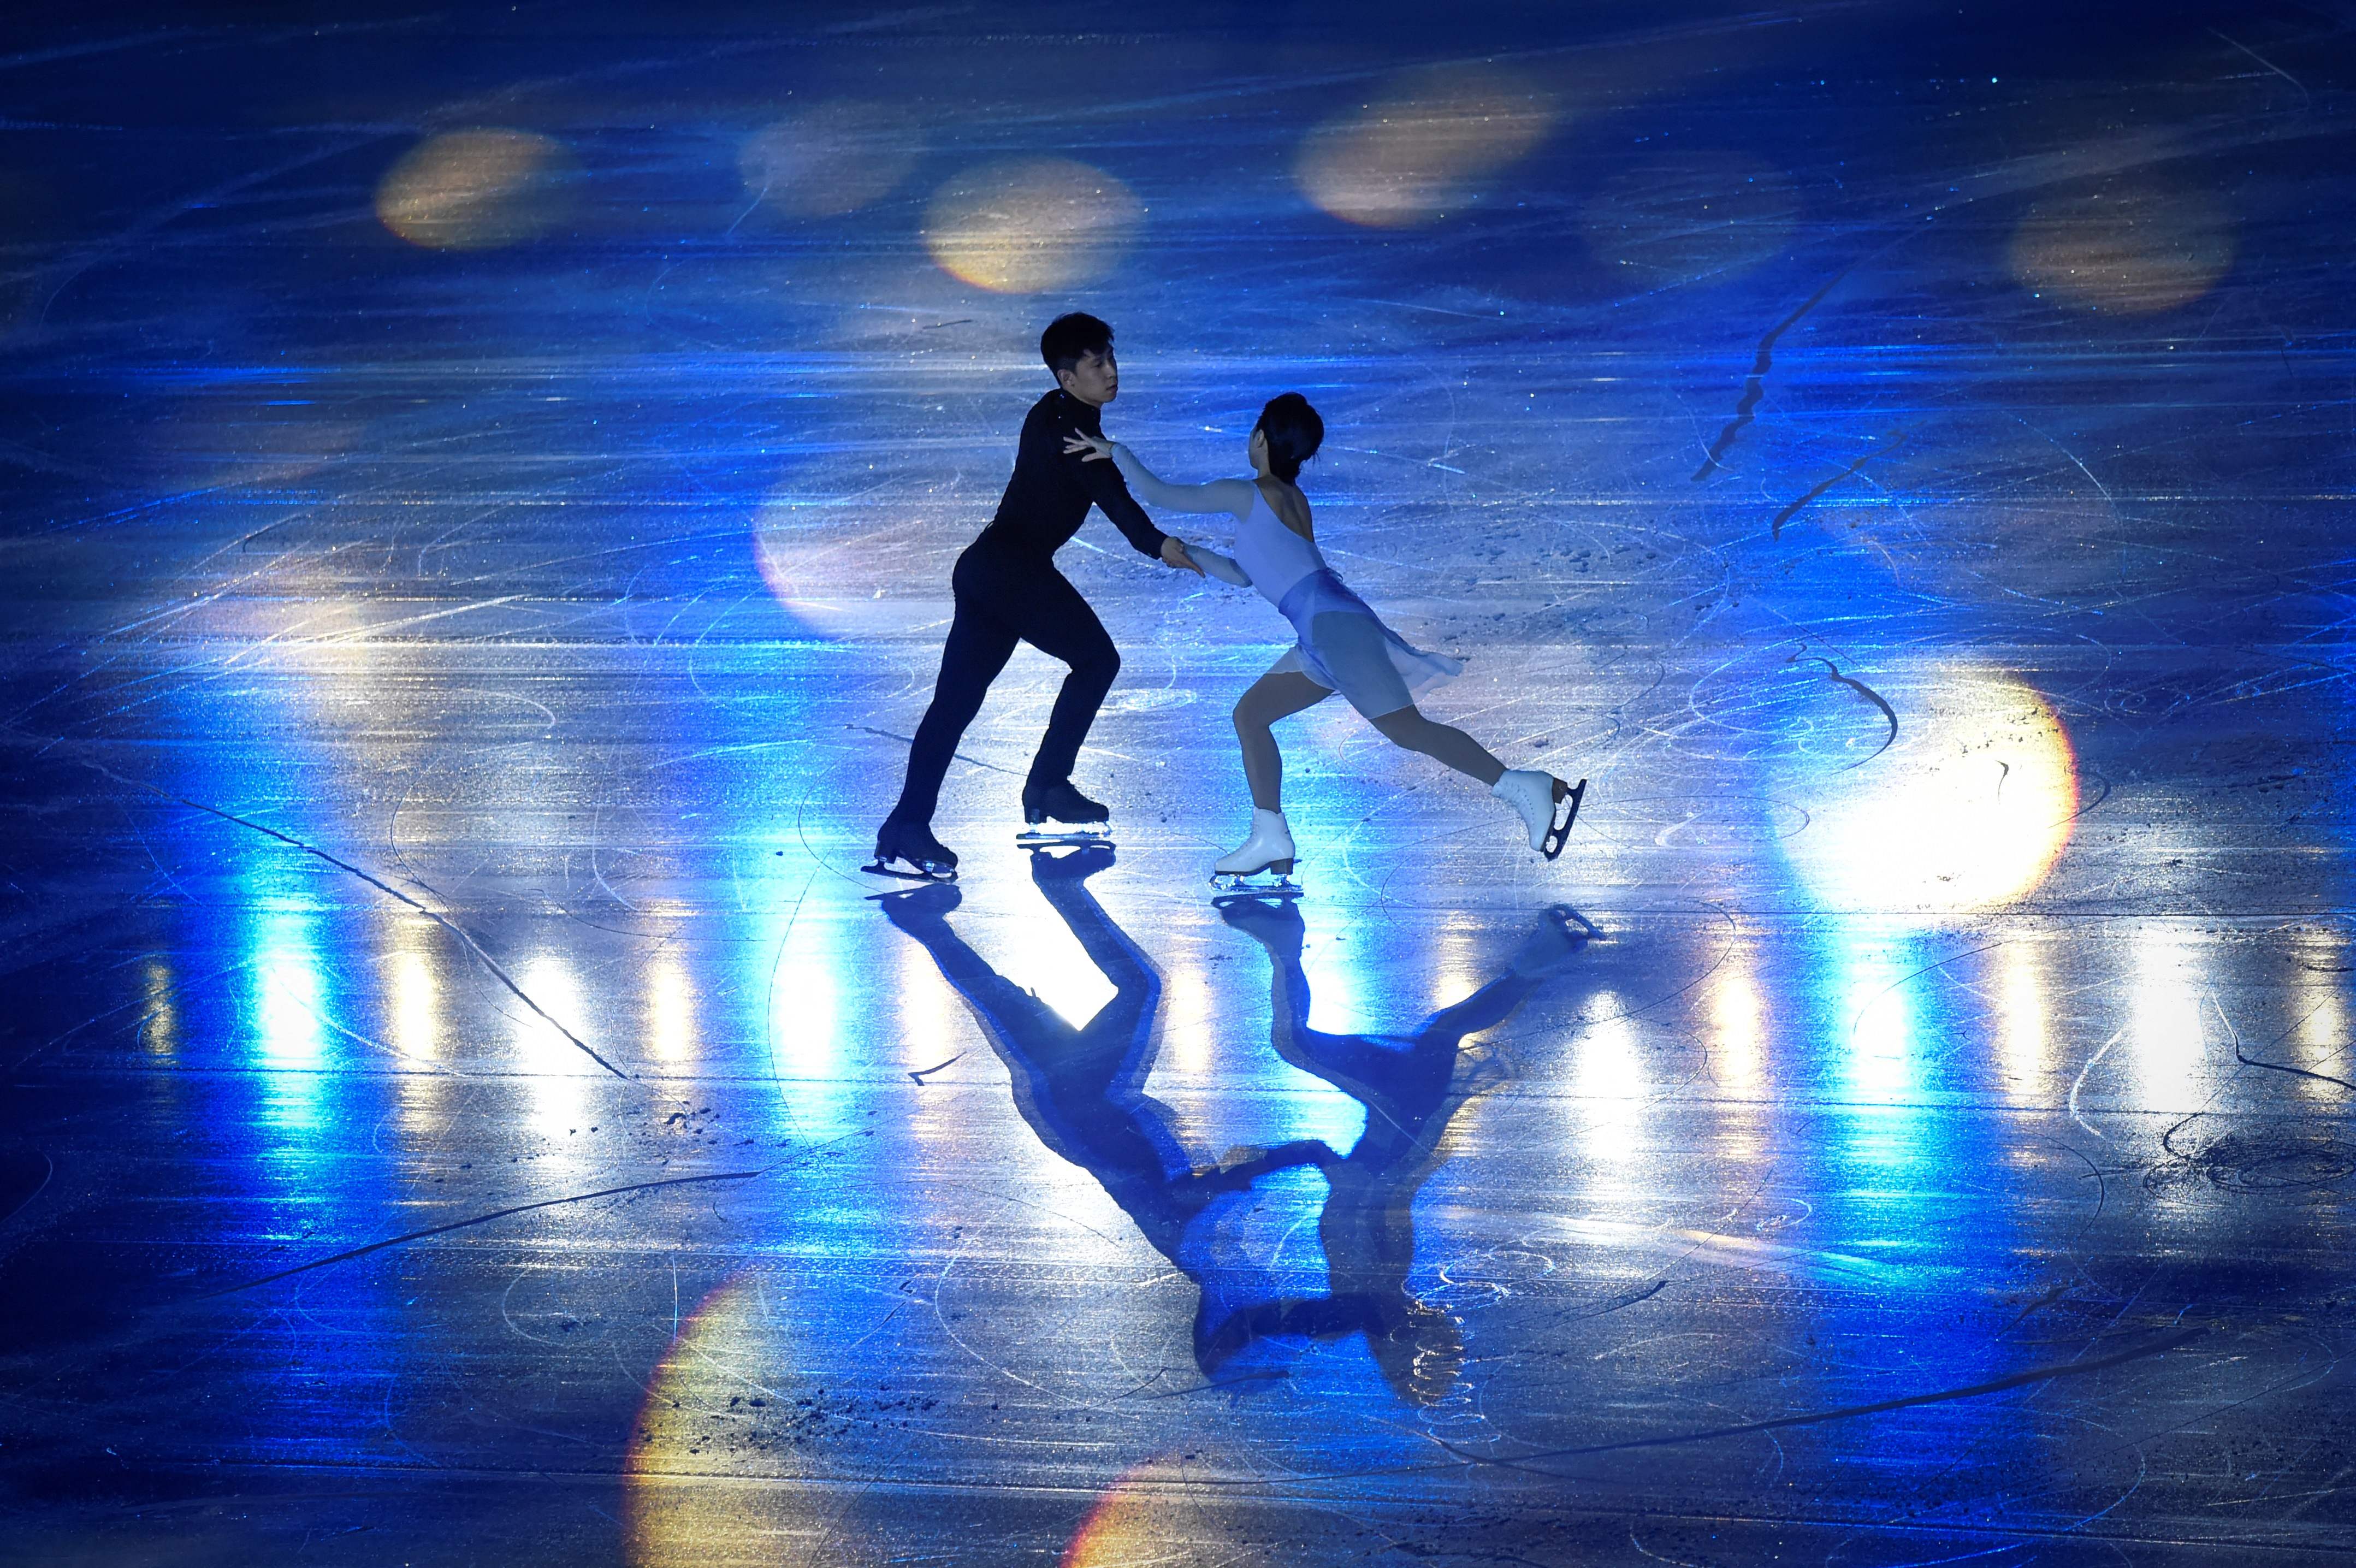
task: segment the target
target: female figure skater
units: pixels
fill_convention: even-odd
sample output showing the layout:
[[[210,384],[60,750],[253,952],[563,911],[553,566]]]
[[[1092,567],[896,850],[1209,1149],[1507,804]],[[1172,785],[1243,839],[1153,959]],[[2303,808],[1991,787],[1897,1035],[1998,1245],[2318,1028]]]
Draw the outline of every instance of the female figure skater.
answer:
[[[1585,779],[1574,786],[1538,769],[1511,769],[1461,730],[1429,719],[1415,707],[1412,691],[1460,673],[1462,661],[1414,649],[1393,632],[1328,566],[1314,542],[1310,505],[1296,481],[1301,467],[1322,445],[1323,422],[1303,396],[1289,392],[1266,403],[1247,447],[1256,476],[1194,485],[1171,485],[1151,473],[1126,446],[1081,433],[1068,436],[1066,450],[1116,464],[1135,495],[1153,506],[1192,513],[1228,512],[1238,521],[1234,559],[1189,544],[1184,552],[1206,574],[1257,589],[1292,624],[1299,639],[1241,698],[1233,713],[1255,811],[1246,843],[1215,863],[1213,883],[1231,890],[1255,886],[1290,889],[1296,849],[1281,808],[1282,761],[1269,725],[1339,693],[1386,737],[1402,747],[1423,753],[1482,782],[1521,814],[1534,851],[1557,858],[1583,798]],[[1251,885],[1242,879],[1272,872],[1278,883]]]

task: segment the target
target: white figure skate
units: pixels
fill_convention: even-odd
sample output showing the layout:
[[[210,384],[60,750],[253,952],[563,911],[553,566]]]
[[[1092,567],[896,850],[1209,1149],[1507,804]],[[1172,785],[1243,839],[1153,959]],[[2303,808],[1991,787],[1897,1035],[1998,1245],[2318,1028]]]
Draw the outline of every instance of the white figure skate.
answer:
[[[1244,844],[1215,862],[1212,886],[1223,894],[1298,896],[1302,890],[1291,875],[1296,863],[1295,846],[1283,812],[1255,808],[1251,832]]]
[[[1558,858],[1580,807],[1588,780],[1581,779],[1575,787],[1542,770],[1518,769],[1505,771],[1493,787],[1493,793],[1515,808],[1527,827],[1531,847],[1549,861]]]

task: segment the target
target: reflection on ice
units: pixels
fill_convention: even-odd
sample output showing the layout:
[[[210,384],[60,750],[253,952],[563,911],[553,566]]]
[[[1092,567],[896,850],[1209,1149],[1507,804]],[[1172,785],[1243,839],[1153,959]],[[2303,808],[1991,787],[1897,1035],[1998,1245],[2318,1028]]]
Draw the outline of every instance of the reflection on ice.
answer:
[[[498,248],[534,238],[555,226],[568,212],[572,167],[562,145],[549,136],[510,128],[455,131],[434,136],[410,151],[385,175],[377,190],[376,209],[383,225],[405,240],[425,248],[466,251]]]
[[[847,101],[818,105],[768,125],[747,139],[740,150],[737,167],[754,206],[796,216],[829,216],[851,212],[888,196],[914,168],[922,143],[922,132],[907,111],[888,103]]]
[[[2221,202],[2205,191],[2165,186],[2128,176],[2089,190],[2047,198],[2029,207],[2014,232],[2008,259],[2016,280],[2037,292],[2089,307],[2141,315],[2179,308],[2206,295],[2232,266],[2237,246],[2235,220]]]
[[[1588,1008],[1597,1020],[1579,1034],[1572,1047],[1575,1055],[1574,1085],[1579,1100],[1580,1153],[1604,1169],[1599,1175],[1622,1176],[1643,1144],[1643,1132],[1648,1121],[1644,1098],[1647,1088],[1642,1046],[1622,998],[1611,991],[1600,991],[1591,998]]]
[[[2016,1092],[2033,1092],[2044,1085],[2054,1069],[2044,977],[2045,950],[2041,943],[2030,939],[2017,939],[2005,946],[1999,957],[1999,1036],[2002,1065]]]
[[[509,1009],[522,1070],[528,1077],[528,1125],[541,1137],[562,1141],[584,1132],[592,1089],[587,1076],[599,1070],[563,1031],[569,1029],[578,1036],[584,1025],[583,995],[573,968],[563,955],[545,950],[529,959],[517,976],[519,987],[548,1015],[544,1017],[518,1004]]]
[[[2067,844],[2078,802],[2074,757],[2062,721],[2036,691],[2009,673],[1959,662],[1933,670],[1903,705],[1897,737],[1885,752],[1816,779],[1809,828],[1780,843],[1803,882],[1823,905],[1843,911],[1940,916],[2001,907],[2025,897],[2038,886]]]
[[[2200,953],[2195,945],[2163,922],[2147,922],[2133,937],[2129,1031],[2124,1046],[2136,1090],[2136,1105],[2155,1113],[2196,1110],[2206,1035],[2206,1003],[2200,983]]]
[[[1067,158],[1000,162],[967,171],[941,187],[927,208],[924,239],[937,264],[960,280],[995,293],[1033,294],[1100,278],[1114,266],[1143,215],[1143,207],[1123,183],[1097,168]]]
[[[1759,1093],[1765,1086],[1766,1011],[1755,973],[1755,955],[1746,944],[1737,944],[1709,978],[1705,1001],[1709,1026],[1710,1069],[1720,1090],[1743,1098]]]
[[[1535,149],[1553,126],[1557,112],[1550,94],[1516,72],[1483,64],[1431,68],[1405,77],[1380,97],[1313,130],[1303,144],[1296,163],[1296,179],[1309,200],[1333,216],[1362,226],[1396,227],[1430,223],[1482,199],[1486,178]]]

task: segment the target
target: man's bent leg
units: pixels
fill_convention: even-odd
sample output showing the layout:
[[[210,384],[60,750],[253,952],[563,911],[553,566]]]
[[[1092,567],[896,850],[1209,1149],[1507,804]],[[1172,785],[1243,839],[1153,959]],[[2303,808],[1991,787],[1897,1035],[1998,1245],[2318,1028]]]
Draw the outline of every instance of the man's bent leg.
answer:
[[[978,713],[990,686],[1010,659],[1018,639],[1014,630],[959,592],[952,625],[944,647],[935,693],[912,741],[904,789],[888,820],[928,824],[937,808],[939,789],[961,736]]]
[[[1020,611],[1012,617],[1020,638],[1071,667],[1054,706],[1050,723],[1030,770],[1029,783],[1044,787],[1067,780],[1095,718],[1121,665],[1118,652],[1093,609],[1067,580],[1051,568],[1031,585]]]

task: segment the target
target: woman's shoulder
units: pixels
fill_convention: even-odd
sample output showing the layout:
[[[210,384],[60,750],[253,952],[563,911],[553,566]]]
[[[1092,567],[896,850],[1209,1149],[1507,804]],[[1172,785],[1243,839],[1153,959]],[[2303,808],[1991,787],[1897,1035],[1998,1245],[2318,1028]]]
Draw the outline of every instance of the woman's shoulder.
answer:
[[[1310,505],[1305,495],[1298,487],[1277,478],[1256,480],[1253,487],[1271,513],[1289,529],[1305,538],[1312,538],[1312,519]]]

